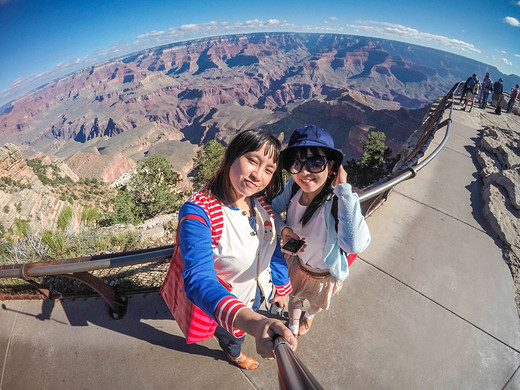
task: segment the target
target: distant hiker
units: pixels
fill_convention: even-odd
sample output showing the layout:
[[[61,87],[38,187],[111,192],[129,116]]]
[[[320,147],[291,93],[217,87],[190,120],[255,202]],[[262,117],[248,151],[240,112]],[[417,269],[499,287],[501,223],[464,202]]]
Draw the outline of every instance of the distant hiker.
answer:
[[[493,84],[493,92],[491,104],[492,105],[496,106],[497,102],[499,101],[501,96],[503,92],[503,83],[502,85],[503,80],[500,78],[498,81]]]
[[[481,85],[481,89],[480,102],[479,107],[483,109],[487,107],[487,103],[489,95],[493,90],[493,84],[491,79],[489,73],[486,73]]]
[[[334,147],[332,136],[313,124],[295,130],[281,156],[281,164],[291,175],[282,193],[273,200],[272,205],[283,243],[288,243],[291,239],[304,240],[306,246],[285,254],[289,270],[293,291],[289,298],[289,328],[295,336],[301,336],[309,330],[315,315],[321,311],[329,308],[331,298],[341,290],[343,281],[348,275],[350,265],[359,253],[366,249],[371,239],[368,227],[362,214],[358,195],[352,191],[351,185],[347,183],[347,174],[342,166],[343,153]],[[307,300],[310,306],[302,317],[303,303]],[[285,224],[279,217],[282,212],[286,212]]]
[[[500,115],[501,113],[501,108],[503,89],[503,81],[501,78],[496,82],[494,83],[493,87],[493,91],[492,100],[491,104],[495,106],[496,107],[495,112],[495,114]]]
[[[229,361],[244,369],[253,370],[259,368],[259,362],[241,353],[241,347],[247,332],[256,338],[256,351],[264,358],[274,358],[274,336],[283,336],[293,347],[298,343],[288,328],[278,319],[265,317],[256,312],[263,300],[269,300],[283,307],[291,289],[286,262],[280,249],[274,225],[274,215],[266,199],[270,199],[282,188],[281,171],[278,167],[281,143],[273,134],[262,130],[247,130],[238,134],[227,147],[220,167],[201,190],[197,191],[184,203],[179,212],[178,240],[184,264],[182,272],[185,295],[212,320],[218,324],[215,334]],[[200,332],[198,327],[194,333]]]
[[[469,103],[471,103],[471,106],[468,112],[471,112],[474,103],[474,99],[478,92],[480,85],[480,83],[476,75],[477,74],[473,74],[471,78],[466,82],[466,97],[464,106],[462,109],[463,111],[467,108]]]
[[[516,99],[517,99],[519,92],[519,84],[516,84],[515,88],[512,88],[511,90],[510,99],[508,103],[507,109],[506,113],[511,113]]]
[[[473,77],[473,76],[477,76],[475,74],[471,76],[470,76],[463,85],[461,92],[461,95],[459,103],[461,106],[463,102],[468,90],[468,84]]]

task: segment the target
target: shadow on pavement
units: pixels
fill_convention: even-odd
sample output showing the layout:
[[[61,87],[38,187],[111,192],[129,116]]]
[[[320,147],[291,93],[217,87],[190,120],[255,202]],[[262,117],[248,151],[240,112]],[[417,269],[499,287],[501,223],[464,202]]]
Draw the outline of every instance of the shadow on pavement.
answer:
[[[74,299],[68,298],[61,300],[61,304],[71,327],[89,327],[91,324],[162,347],[188,353],[210,357],[216,360],[227,361],[223,352],[219,349],[212,349],[200,344],[187,344],[184,337],[166,332],[160,329],[161,323],[156,321],[160,320],[175,321],[159,294],[148,294],[144,299],[138,296],[130,296],[127,313],[122,319],[115,320],[110,316],[108,306],[101,298],[80,298]],[[8,308],[3,304],[1,309],[33,317],[42,321],[56,321],[63,324],[67,323],[51,317],[56,304],[55,300],[44,299],[41,304],[41,313],[36,315]],[[159,326],[151,325],[147,322],[155,323]]]

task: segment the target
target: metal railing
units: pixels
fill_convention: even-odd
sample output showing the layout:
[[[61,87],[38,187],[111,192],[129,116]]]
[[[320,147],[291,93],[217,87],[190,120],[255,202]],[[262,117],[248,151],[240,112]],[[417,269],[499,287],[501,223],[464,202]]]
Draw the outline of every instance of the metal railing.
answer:
[[[69,259],[53,260],[49,262],[44,262],[6,265],[0,266],[0,278],[19,278],[24,280],[39,291],[43,298],[61,298],[61,294],[48,288],[34,279],[38,277],[56,275],[76,280],[90,287],[106,301],[110,309],[111,316],[115,319],[119,319],[126,313],[127,305],[127,299],[119,294],[116,290],[88,271],[94,271],[165,261],[169,260],[173,254],[173,245],[154,248],[77,258]],[[0,300],[11,298],[10,296],[0,295]],[[25,298],[35,298],[38,296],[31,296]]]
[[[383,182],[379,182],[362,191],[359,195],[359,197],[366,218],[381,205],[387,198],[391,190],[397,185],[416,176],[418,172],[428,164],[438,155],[445,145],[449,137],[453,107],[454,95],[461,82],[455,84],[452,88],[441,100],[434,111],[429,114],[429,120],[425,121],[424,129],[422,135],[413,151],[410,155],[394,174],[386,178]],[[443,139],[435,150],[423,160],[419,164],[419,159],[423,157],[439,129],[443,128],[446,125],[446,131]],[[447,108],[450,110],[448,119],[441,121]]]

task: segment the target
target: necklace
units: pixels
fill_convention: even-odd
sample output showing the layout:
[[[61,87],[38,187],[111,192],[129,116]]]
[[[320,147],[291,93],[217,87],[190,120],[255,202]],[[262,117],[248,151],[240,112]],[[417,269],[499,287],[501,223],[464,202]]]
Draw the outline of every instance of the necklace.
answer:
[[[250,202],[248,198],[245,198],[240,202],[237,201],[233,203],[233,206],[243,211],[243,213],[246,213],[249,217],[251,214],[251,206]]]

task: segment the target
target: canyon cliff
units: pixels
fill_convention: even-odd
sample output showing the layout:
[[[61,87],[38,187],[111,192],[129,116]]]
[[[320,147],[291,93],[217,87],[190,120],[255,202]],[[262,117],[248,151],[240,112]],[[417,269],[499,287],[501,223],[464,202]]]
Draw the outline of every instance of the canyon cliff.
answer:
[[[45,164],[59,164],[61,172],[72,180],[98,179],[111,183],[133,168],[138,160],[150,156],[165,156],[188,184],[194,156],[200,146],[214,138],[225,144],[239,131],[256,127],[268,129],[285,141],[296,127],[312,123],[322,127],[331,133],[337,146],[344,151],[348,160],[358,158],[363,152],[362,147],[369,131],[383,131],[394,156],[399,154],[404,142],[421,124],[430,103],[446,93],[455,83],[466,76],[467,65],[463,57],[418,46],[372,38],[329,34],[261,33],[207,38],[156,47],[97,64],[51,82],[12,102],[0,115],[0,146],[6,145],[2,156],[17,156],[12,161],[4,158],[4,169],[0,169],[0,177],[8,177],[17,169],[16,183],[30,182],[31,187],[20,189],[18,199],[14,188],[4,189],[0,206],[10,210],[1,219],[11,226],[14,217],[12,204],[23,204],[20,216],[36,224],[55,219],[72,193],[58,195],[45,186],[23,161],[38,158]]]
[[[160,154],[166,156],[183,175],[189,174],[191,160],[198,147],[214,137],[225,143],[238,131],[253,127],[266,127],[285,139],[293,129],[304,124],[314,123],[330,131],[347,156],[358,158],[367,131],[384,131],[395,155],[404,141],[420,124],[428,104],[444,94],[457,81],[466,76],[467,61],[459,56],[422,47],[374,38],[328,34],[258,33],[207,38],[156,47],[92,66],[51,82],[12,102],[0,117],[0,145],[11,143],[18,145],[24,157],[29,158],[43,154],[74,162],[74,167],[86,167],[89,161],[102,160],[104,165],[118,165],[109,173],[95,169],[76,172],[80,177],[96,176],[111,182],[134,162],[146,156]]]

